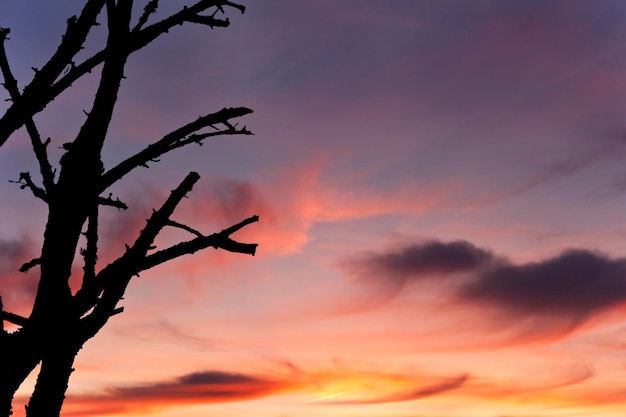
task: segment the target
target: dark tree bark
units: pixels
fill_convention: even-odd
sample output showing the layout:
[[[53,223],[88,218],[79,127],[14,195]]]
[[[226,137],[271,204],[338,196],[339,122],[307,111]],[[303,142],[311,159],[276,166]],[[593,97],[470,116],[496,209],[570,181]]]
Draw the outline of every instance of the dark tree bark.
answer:
[[[198,173],[190,172],[158,209],[154,211],[132,245],[106,266],[98,264],[99,210],[127,208],[125,203],[107,193],[108,189],[138,167],[145,167],[172,151],[190,144],[198,144],[214,136],[252,134],[245,126],[241,128],[233,121],[252,112],[248,107],[225,108],[190,121],[158,139],[144,149],[120,161],[109,170],[105,170],[101,160],[101,154],[123,79],[126,62],[132,55],[170,30],[193,23],[213,27],[227,27],[230,21],[222,16],[232,10],[245,12],[242,5],[223,0],[198,0],[159,21],[151,22],[159,0],[149,0],[140,13],[134,14],[133,0],[86,0],[81,11],[68,19],[66,30],[56,50],[41,69],[36,70],[31,80],[21,89],[12,71],[5,49],[10,33],[9,28],[0,28],[0,69],[11,104],[0,120],[0,148],[19,128],[25,128],[38,164],[40,180],[34,180],[30,172],[22,172],[16,182],[47,206],[48,212],[40,254],[36,259],[26,260],[20,271],[38,268],[40,274],[36,297],[28,318],[5,311],[0,296],[0,417],[11,416],[13,396],[24,379],[40,364],[36,385],[27,406],[27,417],[59,416],[73,369],[74,360],[83,345],[103,328],[111,317],[124,310],[118,305],[134,276],[160,264],[210,247],[254,256],[257,244],[240,243],[231,237],[237,231],[258,220],[258,216],[252,216],[217,233],[205,234],[171,219],[177,206],[199,179]],[[33,117],[88,72],[99,69],[100,78],[92,106],[76,137],[63,145],[65,152],[59,161],[51,161],[46,151],[51,139],[43,140]],[[78,54],[98,20],[106,20],[107,35],[106,44],[86,59],[78,61]],[[192,239],[156,251],[153,242],[165,227],[178,227],[191,233]],[[82,263],[82,286],[73,294],[69,282],[75,263]],[[5,322],[13,323],[19,329],[12,332],[6,331]],[[86,248],[78,249],[81,234],[86,237]]]

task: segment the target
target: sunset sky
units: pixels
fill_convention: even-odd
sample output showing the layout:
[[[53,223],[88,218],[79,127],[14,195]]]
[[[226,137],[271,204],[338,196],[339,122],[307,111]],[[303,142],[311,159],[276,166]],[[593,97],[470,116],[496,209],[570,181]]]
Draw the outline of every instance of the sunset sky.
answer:
[[[101,261],[111,260],[131,244],[150,213],[192,169],[202,177],[172,218],[209,234],[257,213],[261,220],[236,234],[240,241],[260,243],[256,257],[209,250],[158,267],[132,282],[119,314],[79,354],[64,409],[64,416],[239,417],[614,417],[626,415],[626,2],[622,0],[263,0],[244,2],[246,14],[227,8],[230,28],[183,25],[130,58],[103,161],[106,168],[200,115],[226,107],[247,106],[255,111],[241,120],[256,135],[223,137],[171,153],[149,168],[133,172],[114,194],[131,207],[125,212],[103,211]],[[38,172],[24,132],[19,130],[0,150],[0,289],[6,310],[28,315],[37,282],[37,270],[18,274],[17,267],[38,255],[45,218],[45,206],[13,182],[22,171]],[[0,1],[0,27],[12,28],[6,50],[21,87],[55,50],[69,16],[80,12],[82,1]],[[44,137],[51,137],[50,155],[58,162],[62,144],[73,139],[90,106],[98,74],[96,70],[35,118]],[[14,415],[21,417],[34,376],[20,390]],[[162,245],[190,237],[179,231],[166,233],[158,243]],[[159,16],[186,3],[182,1],[164,1]],[[0,114],[8,107],[6,91],[0,91]],[[103,32],[96,32],[88,45],[101,43]]]

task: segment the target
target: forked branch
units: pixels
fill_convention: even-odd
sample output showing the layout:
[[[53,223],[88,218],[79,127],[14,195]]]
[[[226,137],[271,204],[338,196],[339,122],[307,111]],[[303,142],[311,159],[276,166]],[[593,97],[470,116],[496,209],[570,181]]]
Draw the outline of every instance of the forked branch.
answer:
[[[98,65],[105,61],[107,56],[106,49],[100,50],[80,64],[74,63],[74,57],[82,48],[88,34],[93,26],[97,25],[96,18],[105,4],[107,0],[88,0],[78,18],[74,17],[68,19],[67,29],[59,48],[45,66],[36,72],[35,77],[24,89],[23,98],[20,103],[13,102],[11,106],[0,120],[0,147],[5,143],[9,136],[27,122],[32,116],[45,108],[47,104],[68,88],[77,80],[93,70]],[[219,0],[200,0],[191,6],[185,7],[169,17],[149,26],[143,28],[144,22],[133,29],[129,41],[125,45],[128,55],[141,49],[174,27],[179,26],[198,18],[202,20],[201,13],[213,7],[224,13],[224,6],[235,8],[242,12],[246,11],[244,6],[229,1]],[[217,24],[213,26],[227,26],[228,24]],[[63,76],[62,74],[66,68],[70,68]],[[149,16],[144,10],[145,20]]]
[[[45,190],[50,191],[54,184],[54,174],[50,163],[48,157],[46,148],[49,143],[49,139],[45,142],[41,141],[41,137],[32,117],[28,117],[25,121],[26,130],[31,140],[32,147],[39,164]],[[7,28],[0,28],[0,68],[4,81],[3,85],[9,94],[11,102],[15,103],[21,101],[21,96],[18,85],[9,65],[4,45],[11,30]]]
[[[233,240],[230,236],[235,232],[250,224],[259,221],[259,216],[255,215],[246,219],[239,223],[221,231],[207,236],[200,236],[190,241],[183,242],[162,250],[156,252],[150,255],[146,256],[138,272],[152,268],[157,265],[188,254],[192,254],[198,251],[211,247],[218,249],[222,249],[230,252],[255,255],[258,244],[243,243]]]
[[[125,253],[100,271],[93,280],[84,280],[80,290],[76,294],[75,299],[76,307],[80,315],[85,314],[90,308],[95,307],[94,311],[90,314],[94,322],[104,324],[115,308],[117,303],[122,296],[131,278],[139,272],[138,266],[152,246],[155,238],[167,224],[171,215],[179,203],[192,188],[199,178],[198,173],[190,172],[179,186],[174,189],[159,210],[153,212],[133,245],[127,249]],[[97,323],[89,326],[97,326]]]
[[[68,19],[66,31],[59,46],[55,52],[42,68],[37,70],[32,80],[24,89],[21,100],[13,102],[11,106],[0,119],[0,147],[4,144],[10,135],[31,119],[33,115],[39,112],[63,90],[51,94],[51,86],[60,75],[71,63],[74,57],[81,49],[92,27],[97,24],[96,19],[106,0],[87,0],[79,16]]]

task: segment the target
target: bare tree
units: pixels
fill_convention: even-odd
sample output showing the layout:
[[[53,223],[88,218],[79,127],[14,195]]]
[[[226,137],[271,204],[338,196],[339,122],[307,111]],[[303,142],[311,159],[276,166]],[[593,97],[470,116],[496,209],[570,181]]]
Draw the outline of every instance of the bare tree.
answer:
[[[56,50],[42,68],[35,69],[31,80],[21,89],[8,62],[5,45],[9,38],[10,28],[0,28],[0,68],[11,103],[0,120],[0,147],[19,129],[26,129],[40,173],[22,172],[16,181],[46,205],[48,214],[39,256],[25,263],[20,271],[39,268],[38,288],[31,312],[27,317],[4,311],[0,297],[0,417],[11,416],[14,394],[22,382],[40,364],[38,377],[26,410],[27,417],[59,416],[75,358],[82,346],[102,329],[109,319],[123,310],[119,303],[131,279],[141,272],[184,255],[210,247],[254,256],[257,244],[241,243],[231,238],[233,233],[258,220],[257,216],[250,217],[217,233],[205,234],[170,219],[174,210],[199,179],[198,173],[190,172],[159,208],[155,209],[133,243],[111,263],[102,266],[98,261],[99,214],[101,210],[126,209],[126,205],[107,190],[136,168],[146,165],[175,149],[220,135],[250,135],[250,131],[232,121],[252,112],[249,108],[226,108],[200,117],[166,134],[137,153],[120,161],[110,169],[105,169],[101,155],[129,56],[145,47],[167,32],[191,24],[225,28],[230,22],[224,15],[234,10],[244,13],[244,6],[224,0],[201,0],[184,7],[162,19],[155,19],[159,0],[151,0],[134,15],[132,0],[85,0],[81,11],[68,19],[65,31]],[[51,161],[47,151],[51,139],[44,140],[33,118],[74,83],[92,71],[100,75],[92,106],[74,139],[63,145],[64,152],[58,161]],[[180,228],[193,235],[191,239],[163,249],[154,248],[154,240],[166,226]],[[106,22],[106,42],[100,49],[86,54],[81,51],[89,34],[99,25],[97,18]],[[72,291],[69,282],[74,262],[82,265],[82,283],[78,291]],[[5,328],[5,322],[13,323],[11,332]]]

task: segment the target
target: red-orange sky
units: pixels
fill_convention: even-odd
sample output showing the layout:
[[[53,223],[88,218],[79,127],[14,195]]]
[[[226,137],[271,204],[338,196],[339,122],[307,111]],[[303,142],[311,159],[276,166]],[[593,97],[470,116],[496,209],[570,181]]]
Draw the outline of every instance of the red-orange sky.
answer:
[[[247,106],[255,111],[243,121],[256,136],[226,137],[168,155],[149,169],[135,172],[115,192],[131,209],[106,213],[101,260],[111,259],[133,240],[148,214],[191,169],[203,176],[174,217],[205,232],[221,229],[255,213],[262,219],[236,236],[260,244],[256,257],[209,251],[156,268],[130,284],[121,313],[80,352],[64,409],[64,416],[377,417],[618,417],[626,414],[626,16],[626,2],[619,0],[397,0],[385,2],[369,0],[245,1],[246,14],[230,11],[228,29],[187,26],[179,28],[130,59],[104,160],[107,166],[199,115],[224,107]],[[6,309],[28,315],[37,277],[36,270],[20,275],[16,269],[37,253],[45,219],[44,206],[9,181],[37,167],[21,131],[0,150],[0,289]],[[0,26],[12,28],[7,51],[21,86],[52,53],[69,17],[79,11],[82,1],[0,2]],[[98,74],[94,73],[36,117],[43,135],[52,139],[51,154],[57,159],[84,119]],[[33,378],[21,389],[14,415],[20,416]],[[182,2],[163,2],[163,13],[177,5]]]

